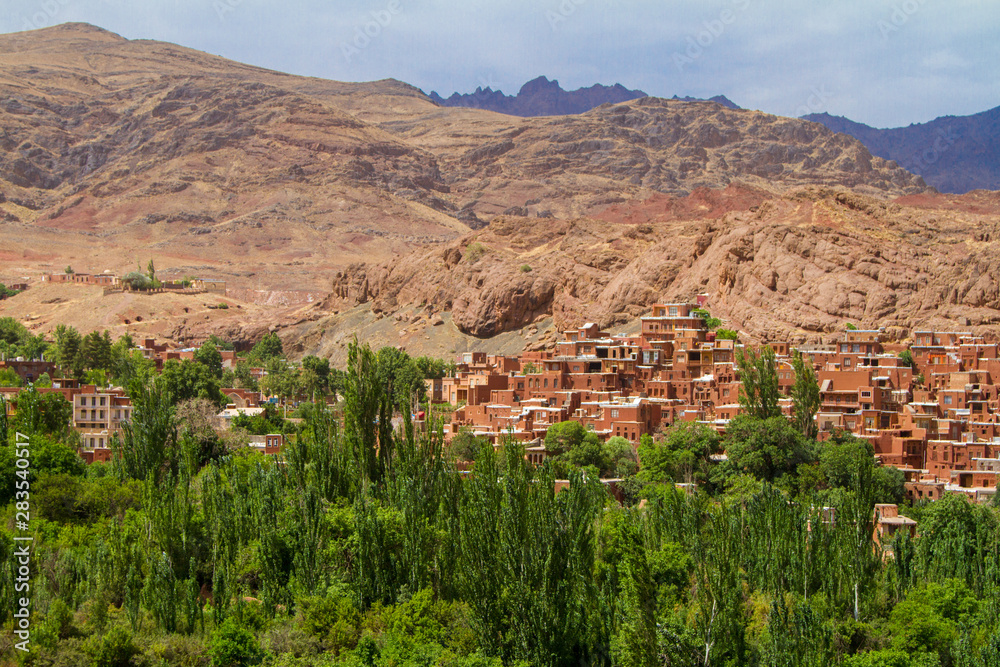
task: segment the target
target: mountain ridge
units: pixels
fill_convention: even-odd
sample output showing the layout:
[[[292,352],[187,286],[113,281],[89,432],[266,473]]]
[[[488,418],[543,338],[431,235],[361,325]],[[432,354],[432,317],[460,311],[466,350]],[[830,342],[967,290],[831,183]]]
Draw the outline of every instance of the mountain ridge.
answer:
[[[993,190],[1000,189],[1000,106],[967,116],[943,116],[930,121],[897,128],[879,129],[846,118],[825,113],[806,115],[802,119],[821,124],[833,131],[847,134],[858,139],[875,155],[896,162],[904,168],[923,177],[928,184],[945,193],[962,193],[980,189]]]
[[[77,272],[128,271],[152,258],[162,279],[190,275],[227,280],[235,291],[294,290],[330,294],[286,314],[234,307],[205,319],[178,307],[156,333],[187,341],[214,332],[248,342],[272,326],[301,352],[337,348],[363,311],[386,344],[420,346],[449,329],[453,347],[478,336],[517,335],[518,327],[594,314],[616,324],[654,301],[710,291],[714,310],[755,335],[824,335],[840,315],[865,322],[889,313],[883,290],[908,263],[931,262],[915,250],[884,266],[870,257],[887,238],[933,243],[948,230],[950,285],[973,281],[954,300],[925,275],[916,282],[920,308],[905,311],[899,326],[932,320],[939,309],[950,323],[959,308],[983,302],[976,322],[990,322],[993,297],[957,260],[966,241],[989,276],[993,229],[967,211],[978,199],[935,199],[922,179],[869,152],[860,141],[812,122],[704,102],[641,97],[571,115],[523,118],[479,109],[442,107],[405,82],[348,83],[296,76],[250,66],[164,42],[116,39],[112,35],[72,26],[0,37],[0,268],[0,279],[60,271],[69,263]],[[72,302],[63,293],[35,300],[22,295],[3,301],[0,312],[24,318],[40,333],[72,318]],[[121,301],[90,295],[91,323],[139,333],[135,318]],[[825,310],[818,314],[812,301],[781,293],[791,285],[820,290]],[[422,301],[446,324],[413,323]],[[922,207],[892,208],[899,197],[928,197]],[[474,263],[468,246],[477,241],[490,256]],[[960,240],[956,220],[978,236]],[[780,275],[771,276],[771,255],[781,260]],[[807,256],[813,242],[823,246],[818,260]],[[997,204],[987,197],[978,206],[988,214]],[[851,245],[864,229],[864,253]]]
[[[556,79],[550,80],[543,75],[525,83],[515,95],[509,96],[498,90],[480,86],[472,93],[463,94],[456,92],[445,99],[433,90],[428,95],[429,99],[442,106],[482,109],[515,116],[528,117],[581,114],[604,104],[616,104],[649,96],[644,91],[627,89],[619,83],[611,85],[596,84],[571,91],[564,90]],[[712,101],[731,109],[741,108],[721,94],[707,99],[675,95],[672,100],[693,102],[702,101]]]

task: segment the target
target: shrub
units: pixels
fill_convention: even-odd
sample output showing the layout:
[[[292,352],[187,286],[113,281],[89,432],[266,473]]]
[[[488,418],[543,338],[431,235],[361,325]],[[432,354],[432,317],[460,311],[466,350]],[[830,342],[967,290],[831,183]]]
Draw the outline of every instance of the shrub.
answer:
[[[262,652],[256,640],[251,632],[245,628],[236,624],[234,620],[230,618],[225,621],[214,634],[211,640],[209,651],[212,667],[233,667],[256,664],[262,658]]]
[[[140,652],[134,643],[131,633],[123,627],[115,627],[110,630],[99,640],[94,636],[90,645],[90,650],[93,660],[92,664],[96,667],[128,667],[131,662],[131,658]]]
[[[529,265],[525,264],[520,267],[520,271],[523,273],[527,273],[532,271],[532,269]]]
[[[306,598],[301,601],[302,615],[302,629],[311,635],[324,641],[326,650],[336,653],[352,649],[356,646],[360,632],[360,615],[352,602],[346,596],[337,598]]]
[[[470,264],[474,264],[480,260],[487,252],[487,248],[479,242],[473,242],[466,246],[465,253],[465,257]]]

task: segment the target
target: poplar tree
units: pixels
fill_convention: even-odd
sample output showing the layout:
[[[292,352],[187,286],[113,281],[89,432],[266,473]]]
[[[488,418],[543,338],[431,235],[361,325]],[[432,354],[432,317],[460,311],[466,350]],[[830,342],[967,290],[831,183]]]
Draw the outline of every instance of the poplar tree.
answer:
[[[792,363],[795,375],[795,383],[792,389],[791,394],[793,405],[793,417],[796,428],[806,437],[815,439],[818,433],[815,416],[820,406],[820,392],[814,369],[803,357],[800,351],[795,350],[792,359]]]
[[[774,349],[768,346],[763,346],[758,353],[751,349],[738,349],[736,357],[741,385],[739,400],[742,410],[752,417],[763,420],[782,415],[778,402],[780,396]]]

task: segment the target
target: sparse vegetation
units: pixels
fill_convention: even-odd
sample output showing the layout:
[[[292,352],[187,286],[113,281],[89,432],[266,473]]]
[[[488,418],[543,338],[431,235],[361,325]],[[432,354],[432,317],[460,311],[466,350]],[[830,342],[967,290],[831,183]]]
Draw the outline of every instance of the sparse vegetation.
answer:
[[[716,330],[722,325],[722,321],[720,318],[712,317],[709,311],[702,309],[693,309],[693,314],[705,320],[706,327],[711,330]]]
[[[520,268],[520,272],[525,273],[531,272],[532,270],[531,266],[527,264],[523,264]]]
[[[465,247],[465,258],[470,264],[474,264],[480,260],[487,252],[487,247],[478,242],[472,242]]]
[[[132,271],[121,278],[121,282],[132,290],[146,290],[151,289],[153,285],[148,276],[138,271]]]

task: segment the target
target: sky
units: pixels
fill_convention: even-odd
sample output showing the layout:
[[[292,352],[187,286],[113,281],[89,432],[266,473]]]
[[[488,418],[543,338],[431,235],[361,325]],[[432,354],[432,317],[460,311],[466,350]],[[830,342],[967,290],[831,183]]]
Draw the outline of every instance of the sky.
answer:
[[[488,86],[512,95],[527,81],[543,74],[566,88],[617,83],[660,97],[725,95],[740,106],[788,116],[827,112],[878,127],[898,127],[947,115],[969,115],[1000,105],[1000,3],[989,0],[547,0],[283,0],[4,0],[0,15],[0,34],[83,20],[129,38],[169,41],[235,60],[286,72],[351,82],[395,78],[444,96]]]

